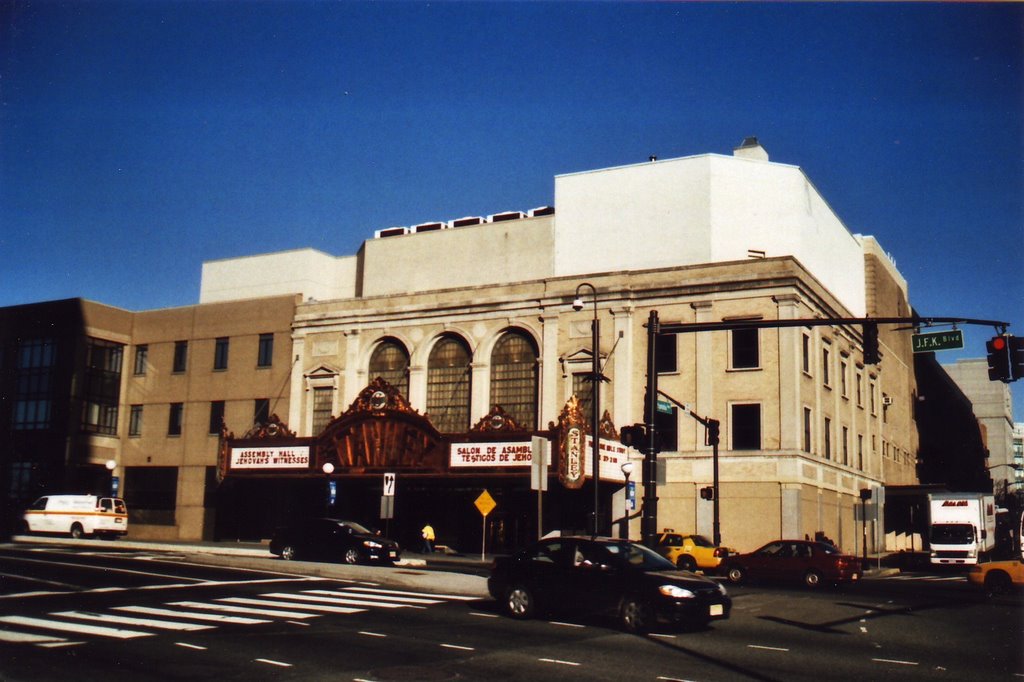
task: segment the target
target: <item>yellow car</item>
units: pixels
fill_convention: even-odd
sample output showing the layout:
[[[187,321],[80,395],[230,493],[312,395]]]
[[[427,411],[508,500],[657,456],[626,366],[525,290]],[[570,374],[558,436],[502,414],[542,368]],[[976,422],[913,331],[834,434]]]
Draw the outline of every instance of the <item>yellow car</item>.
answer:
[[[1008,592],[1012,589],[1024,587],[1024,562],[1019,559],[988,562],[972,566],[967,576],[969,582],[984,588],[987,594],[992,595]]]
[[[724,559],[731,554],[737,554],[736,550],[724,547],[718,547],[702,535],[677,533],[670,529],[665,529],[658,537],[656,551],[674,563],[680,569],[693,571],[700,569],[706,572],[711,572],[716,570]]]

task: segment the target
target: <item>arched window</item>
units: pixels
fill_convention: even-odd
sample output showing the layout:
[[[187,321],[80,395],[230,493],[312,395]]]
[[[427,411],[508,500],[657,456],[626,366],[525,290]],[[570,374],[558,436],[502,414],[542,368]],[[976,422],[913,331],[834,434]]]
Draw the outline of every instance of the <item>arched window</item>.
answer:
[[[463,432],[469,429],[470,409],[470,397],[471,359],[469,349],[461,339],[453,336],[444,336],[436,343],[431,351],[428,361],[427,392],[427,414],[436,428],[443,433]]]
[[[490,398],[491,405],[501,406],[518,424],[527,429],[535,429],[538,409],[538,352],[531,338],[522,332],[513,330],[505,333],[497,342],[492,353],[491,362],[491,375]]]
[[[396,388],[404,397],[408,398],[409,378],[409,354],[401,343],[394,339],[386,339],[374,350],[369,363],[369,372],[370,380],[380,377]]]

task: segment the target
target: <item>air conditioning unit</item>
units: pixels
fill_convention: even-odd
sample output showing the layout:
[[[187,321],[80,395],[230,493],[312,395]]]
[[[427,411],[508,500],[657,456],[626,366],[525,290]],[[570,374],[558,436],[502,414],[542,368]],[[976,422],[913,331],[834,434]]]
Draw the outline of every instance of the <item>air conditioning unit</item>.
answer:
[[[882,404],[885,406],[891,406],[893,403],[893,398],[888,396],[884,396],[882,399]]]
[[[392,227],[375,231],[375,238],[378,239],[397,236],[402,236],[409,233],[408,228],[404,227]]]

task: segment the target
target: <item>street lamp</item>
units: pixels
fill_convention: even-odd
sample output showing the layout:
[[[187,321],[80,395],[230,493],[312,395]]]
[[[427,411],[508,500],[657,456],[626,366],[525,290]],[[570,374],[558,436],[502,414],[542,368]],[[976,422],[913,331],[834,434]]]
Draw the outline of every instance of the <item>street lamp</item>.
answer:
[[[600,410],[600,384],[602,379],[600,363],[600,330],[597,309],[597,290],[592,284],[585,282],[577,286],[572,306],[575,311],[580,311],[585,307],[579,291],[584,287],[589,287],[591,291],[593,300],[593,317],[591,325],[592,337],[592,369],[590,378],[592,391],[591,397],[592,405],[592,473],[594,490],[593,497],[593,512],[592,535],[597,536],[600,528],[599,515],[599,470],[600,458],[599,427],[601,415]]]
[[[113,475],[117,465],[116,460],[110,459],[105,462],[105,467],[110,473],[110,493],[111,497],[117,497],[119,489],[119,478]]]
[[[336,468],[332,462],[325,462],[322,466],[322,470],[325,476],[327,483],[326,515],[330,517],[330,509],[333,503],[334,493],[334,482],[329,478]]]
[[[629,539],[629,525],[630,513],[632,509],[630,505],[631,495],[630,476],[634,469],[634,463],[628,459],[619,466],[625,478],[624,501],[623,506],[624,512],[620,530],[620,537],[624,539]]]

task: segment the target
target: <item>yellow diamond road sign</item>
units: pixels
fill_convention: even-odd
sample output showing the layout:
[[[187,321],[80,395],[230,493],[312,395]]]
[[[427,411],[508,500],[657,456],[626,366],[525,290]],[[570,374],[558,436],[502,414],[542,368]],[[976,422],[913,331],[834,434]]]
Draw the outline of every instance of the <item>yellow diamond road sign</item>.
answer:
[[[475,505],[480,512],[482,516],[486,517],[497,506],[496,502],[486,489],[474,502]]]

